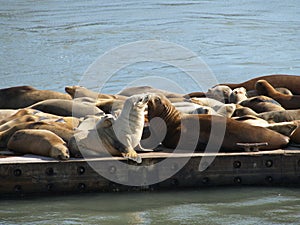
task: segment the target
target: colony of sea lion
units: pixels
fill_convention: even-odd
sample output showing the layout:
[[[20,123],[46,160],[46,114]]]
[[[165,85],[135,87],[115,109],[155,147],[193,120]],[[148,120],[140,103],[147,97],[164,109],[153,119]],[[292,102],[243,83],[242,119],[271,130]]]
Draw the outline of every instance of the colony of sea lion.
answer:
[[[21,154],[33,154],[50,157],[61,160],[77,157],[99,157],[107,155],[120,156],[138,163],[142,161],[143,151],[161,151],[166,148],[170,150],[180,148],[184,152],[204,151],[209,143],[220,143],[216,151],[229,152],[245,151],[243,145],[259,144],[264,143],[259,150],[274,150],[287,147],[291,145],[300,144],[300,76],[284,75],[269,75],[257,77],[247,81],[235,84],[217,84],[206,91],[198,90],[191,93],[175,93],[148,86],[130,87],[115,94],[100,93],[82,86],[65,86],[65,93],[46,90],[40,90],[30,86],[19,86],[0,89],[0,147],[4,150],[8,150]]]

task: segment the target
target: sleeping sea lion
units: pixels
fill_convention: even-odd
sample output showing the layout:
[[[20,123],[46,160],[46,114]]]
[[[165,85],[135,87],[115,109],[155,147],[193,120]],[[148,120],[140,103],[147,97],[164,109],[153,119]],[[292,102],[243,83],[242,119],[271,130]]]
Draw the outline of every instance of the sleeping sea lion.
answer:
[[[0,108],[3,109],[15,109],[24,108],[31,105],[44,100],[49,99],[71,99],[71,98],[68,94],[47,90],[39,90],[34,88],[30,86],[16,86],[18,87],[13,87],[2,89],[0,89]]]
[[[16,152],[28,154],[34,154],[38,155],[51,157],[56,159],[65,160],[69,159],[69,152],[65,142],[59,137],[52,132],[47,130],[24,129],[16,132],[10,139],[8,143],[8,149],[12,150]]]
[[[267,121],[270,123],[279,122],[287,122],[291,121],[300,120],[300,109],[298,110],[284,110],[280,111],[266,112],[258,114],[256,116]]]
[[[56,99],[48,99],[50,100],[45,100],[32,105],[28,108],[32,109],[36,109],[39,110],[43,112],[49,113],[60,116],[71,116],[79,118],[88,115],[103,114],[103,111],[96,107],[95,104],[78,102],[72,100]]]
[[[248,107],[255,111],[257,113],[259,113],[271,111],[280,111],[285,109],[277,102],[271,98],[269,97],[260,95],[255,97],[249,98],[239,103],[241,106]]]

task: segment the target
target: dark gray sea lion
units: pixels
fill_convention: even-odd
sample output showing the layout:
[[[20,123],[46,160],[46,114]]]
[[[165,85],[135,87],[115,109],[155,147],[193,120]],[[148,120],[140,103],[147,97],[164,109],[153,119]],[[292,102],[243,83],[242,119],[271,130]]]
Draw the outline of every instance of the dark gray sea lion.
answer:
[[[0,89],[0,108],[3,109],[15,109],[24,108],[31,105],[44,100],[49,99],[71,99],[71,98],[68,94],[47,90],[39,90],[34,88],[30,86],[19,86],[15,87],[9,87],[11,88]]]
[[[30,106],[29,108],[39,110],[43,112],[50,113],[56,115],[62,116],[66,116],[83,117],[87,115],[102,114],[103,114],[103,111],[102,111],[93,104],[89,103],[84,103],[78,102],[71,100],[67,100],[59,99],[57,100],[51,99],[47,100],[42,101]]]
[[[266,96],[257,96],[255,97],[249,98],[239,103],[241,106],[248,107],[255,111],[257,113],[259,113],[271,111],[280,111],[285,109],[277,102],[271,98]]]
[[[257,117],[261,118],[271,123],[278,122],[287,122],[291,121],[300,120],[300,109],[298,110],[286,110],[278,111],[266,112],[258,114]]]

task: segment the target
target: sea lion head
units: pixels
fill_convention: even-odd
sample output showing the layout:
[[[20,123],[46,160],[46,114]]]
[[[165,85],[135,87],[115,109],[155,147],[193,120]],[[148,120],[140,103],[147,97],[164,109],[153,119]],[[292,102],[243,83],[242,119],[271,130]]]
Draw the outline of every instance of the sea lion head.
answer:
[[[148,118],[151,119],[155,117],[166,117],[166,113],[171,113],[175,111],[177,111],[170,101],[163,95],[159,94],[153,94],[149,100],[148,103]]]
[[[207,97],[212,98],[221,102],[228,103],[228,100],[230,95],[232,91],[231,88],[225,85],[218,85],[209,89],[208,90],[206,94]]]
[[[243,101],[243,100],[247,99],[247,92],[245,88],[243,87],[238,87],[240,88],[235,88],[232,92],[229,97],[229,101],[230,103],[234,103],[238,104],[238,103]]]
[[[53,146],[52,145],[51,152],[51,157],[56,158],[54,159],[64,160],[68,160],[70,157],[69,151],[65,144],[58,144]]]
[[[132,102],[133,107],[140,108],[140,109],[144,109],[146,106],[148,102],[151,97],[151,94],[137,94],[139,95],[134,95],[127,99],[131,102]]]
[[[255,85],[255,89],[256,89],[258,94],[261,95],[269,96],[270,93],[277,92],[272,85],[265,80],[258,80]]]

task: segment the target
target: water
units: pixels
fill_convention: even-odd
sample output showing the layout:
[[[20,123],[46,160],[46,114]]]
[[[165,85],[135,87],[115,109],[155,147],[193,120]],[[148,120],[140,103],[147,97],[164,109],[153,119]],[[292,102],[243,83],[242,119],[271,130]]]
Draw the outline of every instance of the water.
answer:
[[[258,75],[280,73],[300,75],[300,2],[296,0],[277,0],[266,2],[257,0],[225,1],[198,1],[188,0],[156,1],[126,1],[116,0],[106,1],[92,0],[87,2],[77,0],[67,1],[61,0],[41,1],[19,0],[17,1],[1,1],[0,12],[0,59],[1,77],[0,88],[21,85],[31,85],[37,88],[64,91],[65,85],[76,85],[80,83],[87,68],[101,55],[119,46],[141,40],[157,40],[175,43],[193,51],[206,63],[216,78],[213,82],[240,82]],[[258,188],[221,188],[165,193],[137,193],[91,194],[80,196],[60,196],[44,198],[31,198],[19,200],[0,200],[0,224],[180,224],[300,224],[300,189],[280,188]],[[103,89],[106,93],[115,93],[131,83],[148,84],[149,80],[141,78],[156,77],[151,84],[157,86],[162,83],[157,77],[166,79],[173,82],[185,92],[197,91],[199,86],[189,80],[187,75],[179,69],[160,62],[141,62],[126,67],[111,76]],[[91,82],[89,88],[99,89],[97,82]],[[180,57],[174,53],[174,58]],[[167,85],[165,89],[171,88]]]
[[[226,189],[224,188],[174,192],[152,193],[129,193],[99,194],[88,194],[81,196],[53,197],[18,200],[12,200],[2,201],[0,207],[1,224],[102,224],[132,224],[136,225],[169,224],[269,224],[299,224],[300,218],[300,195],[299,190],[295,189],[265,188],[234,188]]]

